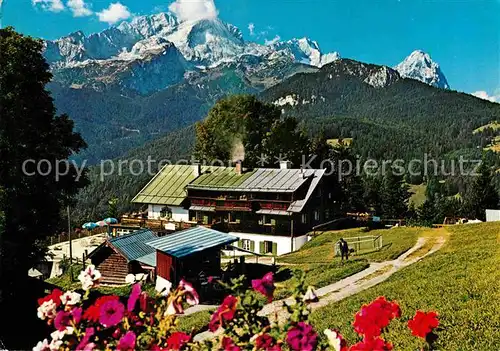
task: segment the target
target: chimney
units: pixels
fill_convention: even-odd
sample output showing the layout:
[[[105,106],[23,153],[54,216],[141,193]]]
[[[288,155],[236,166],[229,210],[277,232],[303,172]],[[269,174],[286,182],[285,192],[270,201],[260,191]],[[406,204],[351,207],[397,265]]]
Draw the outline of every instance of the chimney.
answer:
[[[239,160],[237,162],[236,160],[235,169],[235,173],[239,175],[243,174],[242,173],[242,162],[243,161]]]
[[[284,160],[286,161],[280,161],[280,169],[291,169],[291,163],[292,162]]]
[[[196,178],[200,176],[201,174],[201,165],[198,163],[191,165],[193,173],[193,176]]]

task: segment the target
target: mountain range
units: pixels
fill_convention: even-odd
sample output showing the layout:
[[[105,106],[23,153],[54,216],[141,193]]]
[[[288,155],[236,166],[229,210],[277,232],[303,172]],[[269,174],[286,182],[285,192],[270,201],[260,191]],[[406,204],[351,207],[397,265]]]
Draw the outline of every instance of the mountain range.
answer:
[[[262,92],[299,73],[316,73],[323,67],[343,61],[338,52],[324,53],[317,42],[306,38],[260,44],[245,41],[239,28],[218,19],[181,22],[171,13],[161,13],[148,16],[142,16],[87,36],[79,31],[54,41],[46,41],[44,54],[54,76],[49,86],[59,112],[69,114],[89,145],[89,150],[78,156],[96,164],[100,159],[117,157],[129,150],[163,134],[189,125],[203,118],[217,100],[229,94]],[[415,51],[394,69],[384,66],[358,65],[350,67],[352,75],[363,76],[364,82],[375,88],[383,88],[402,78],[412,78],[438,88],[449,89],[448,82],[437,64],[423,51]]]

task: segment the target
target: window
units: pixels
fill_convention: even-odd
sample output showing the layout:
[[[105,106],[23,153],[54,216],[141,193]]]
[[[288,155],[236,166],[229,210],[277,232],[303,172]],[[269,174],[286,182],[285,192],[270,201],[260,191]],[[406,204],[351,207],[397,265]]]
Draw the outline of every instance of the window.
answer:
[[[273,253],[273,242],[271,241],[264,241],[264,252],[263,252],[264,254]]]
[[[325,218],[327,221],[330,217],[330,211],[329,209],[325,209]]]
[[[301,218],[301,222],[304,224],[307,223],[307,214],[303,213],[305,214],[302,214]]]
[[[264,214],[263,219],[264,224],[269,225],[273,224],[272,223],[272,221],[271,216],[267,215],[265,215]]]
[[[247,239],[242,239],[241,241],[241,245],[242,249],[246,250],[251,251],[251,240]]]
[[[314,213],[314,219],[315,221],[319,221],[320,219],[320,215],[318,210],[315,210]]]

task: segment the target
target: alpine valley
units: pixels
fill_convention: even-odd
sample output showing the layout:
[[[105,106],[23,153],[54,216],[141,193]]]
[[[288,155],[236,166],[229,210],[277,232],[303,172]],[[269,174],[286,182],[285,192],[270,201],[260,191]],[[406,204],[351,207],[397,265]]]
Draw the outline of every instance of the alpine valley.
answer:
[[[245,41],[239,29],[218,19],[180,23],[172,13],[159,13],[155,15],[136,17],[132,20],[87,36],[79,31],[54,41],[46,41],[45,56],[54,76],[50,86],[59,113],[67,113],[75,122],[77,128],[89,145],[88,149],[78,156],[92,164],[104,159],[119,157],[129,150],[166,133],[188,126],[204,117],[212,105],[219,99],[229,94],[247,93],[258,94],[298,73],[317,73],[323,66],[342,61],[338,52],[323,53],[316,42],[306,38],[270,43],[264,45]],[[448,88],[448,84],[438,65],[425,53],[417,50],[393,70],[385,66],[372,69],[368,72],[363,66],[348,73],[354,76],[363,75],[365,83],[372,88],[382,89],[403,77],[413,78],[440,88]]]

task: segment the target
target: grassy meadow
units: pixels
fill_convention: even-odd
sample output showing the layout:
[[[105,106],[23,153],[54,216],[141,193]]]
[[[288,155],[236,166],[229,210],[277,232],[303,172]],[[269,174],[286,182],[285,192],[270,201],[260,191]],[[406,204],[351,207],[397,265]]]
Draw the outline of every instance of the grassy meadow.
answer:
[[[485,224],[453,226],[445,228],[450,234],[448,241],[442,249],[427,258],[396,273],[386,281],[374,287],[355,295],[312,312],[312,323],[320,330],[327,328],[338,328],[350,342],[358,341],[351,325],[354,315],[362,305],[382,295],[399,302],[403,312],[402,318],[391,323],[390,331],[386,336],[387,340],[393,341],[396,350],[416,350],[423,346],[422,342],[411,335],[406,325],[417,309],[428,310],[435,310],[439,313],[441,324],[436,345],[438,350],[498,350],[500,345],[500,269],[500,223],[483,223]],[[434,234],[441,235],[443,230],[434,230]],[[432,236],[432,230],[425,233]]]

